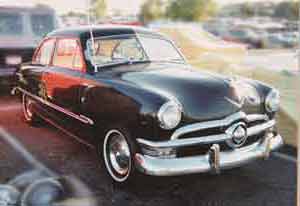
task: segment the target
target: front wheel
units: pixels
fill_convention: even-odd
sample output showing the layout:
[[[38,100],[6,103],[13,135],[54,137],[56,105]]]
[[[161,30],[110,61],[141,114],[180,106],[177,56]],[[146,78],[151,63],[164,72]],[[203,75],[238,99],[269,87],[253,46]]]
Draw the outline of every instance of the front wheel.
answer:
[[[114,181],[118,183],[122,183],[129,182],[129,180],[133,178],[135,171],[133,157],[135,153],[135,148],[127,132],[120,129],[111,129],[107,131],[104,139],[102,151],[105,165],[107,171],[109,175]]]

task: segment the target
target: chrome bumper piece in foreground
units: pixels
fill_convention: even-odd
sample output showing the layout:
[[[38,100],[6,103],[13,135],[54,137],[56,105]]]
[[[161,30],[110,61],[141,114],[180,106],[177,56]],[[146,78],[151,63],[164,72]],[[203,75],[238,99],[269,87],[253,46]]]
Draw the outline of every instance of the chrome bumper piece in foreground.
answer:
[[[206,172],[212,171],[213,172],[218,172],[222,169],[233,168],[244,164],[250,161],[260,158],[268,158],[271,151],[278,149],[279,147],[283,145],[283,138],[279,135],[274,136],[268,136],[263,138],[262,142],[257,142],[251,145],[229,151],[220,152],[218,144],[214,144],[211,148],[206,155],[196,156],[190,157],[174,158],[166,159],[148,156],[137,153],[135,156],[135,162],[139,170],[144,173],[149,175],[160,176],[169,176],[186,174]]]

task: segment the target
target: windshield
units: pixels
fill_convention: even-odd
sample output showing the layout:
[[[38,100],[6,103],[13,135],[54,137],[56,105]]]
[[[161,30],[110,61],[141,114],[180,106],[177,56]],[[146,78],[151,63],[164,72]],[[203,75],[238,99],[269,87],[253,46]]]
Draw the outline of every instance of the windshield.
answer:
[[[32,14],[31,17],[31,25],[33,33],[37,36],[43,36],[50,32],[54,29],[54,20],[53,15],[47,14]]]
[[[89,39],[88,44],[88,49],[89,57],[96,66],[102,66],[122,63],[126,62],[131,63],[137,62],[154,61],[164,61],[169,62],[184,63],[184,59],[178,51],[171,42],[165,39],[158,38],[150,36],[143,35],[138,37],[134,35],[126,35],[124,36],[113,36],[105,38],[95,38],[94,45],[92,43]],[[94,52],[93,49],[93,45],[94,47]]]
[[[22,34],[23,30],[22,21],[22,16],[18,14],[12,14],[4,13],[0,13],[0,35],[17,35]]]

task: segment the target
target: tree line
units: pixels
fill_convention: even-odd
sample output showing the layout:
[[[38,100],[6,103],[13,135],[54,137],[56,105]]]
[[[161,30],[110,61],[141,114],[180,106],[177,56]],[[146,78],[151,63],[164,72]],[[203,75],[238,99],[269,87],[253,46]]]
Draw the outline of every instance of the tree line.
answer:
[[[223,8],[221,12],[220,11],[221,16],[232,16],[245,18],[249,17],[260,16],[266,16],[276,18],[282,18],[290,20],[297,20],[299,17],[299,0],[283,0],[285,1],[277,2],[278,3],[272,2],[263,2],[265,1],[257,2],[249,2],[233,4],[228,5]]]
[[[144,4],[141,6],[140,15],[140,20],[145,23],[152,21],[163,19],[168,19],[178,21],[202,21],[218,15],[225,16],[247,17],[260,16],[268,16],[278,18],[283,18],[291,20],[297,20],[299,17],[299,0],[285,0],[279,3],[265,2],[264,1],[258,2],[250,2],[246,0],[242,3],[235,3],[219,8],[216,2],[218,0],[146,0]],[[100,18],[106,15],[107,7],[107,0],[90,0],[91,6],[91,15],[96,18]]]
[[[143,22],[148,23],[148,22],[160,19],[165,18],[173,20],[192,21],[197,21],[204,20],[210,17],[215,15],[217,11],[217,5],[214,0],[167,0],[169,1],[163,0],[148,0],[141,6],[140,18]]]
[[[141,6],[140,18],[143,22],[147,23],[153,21],[161,19],[165,19],[185,21],[199,21],[206,20],[217,15],[221,15],[225,13],[224,11],[231,10],[225,14],[228,16],[245,17],[262,16],[268,16],[278,18],[285,18],[291,20],[297,20],[299,17],[299,0],[287,0],[280,2],[276,3],[268,2],[252,2],[246,1],[242,3],[235,3],[219,8],[214,0],[148,0]]]

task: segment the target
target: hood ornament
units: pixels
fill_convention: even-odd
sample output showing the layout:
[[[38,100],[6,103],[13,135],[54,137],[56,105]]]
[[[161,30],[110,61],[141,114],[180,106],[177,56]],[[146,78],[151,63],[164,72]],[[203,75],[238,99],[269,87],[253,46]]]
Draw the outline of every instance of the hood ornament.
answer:
[[[227,97],[224,97],[225,101],[226,100],[240,109],[241,109],[244,103],[245,98],[242,98],[244,99],[240,102],[237,102]]]
[[[235,77],[236,78],[231,78],[229,81],[229,85],[232,91],[232,94],[237,98],[232,99],[227,97],[225,97],[226,100],[240,108],[244,105],[245,101],[246,102],[252,105],[255,105],[260,104],[260,97],[255,87],[246,82],[240,80]]]

